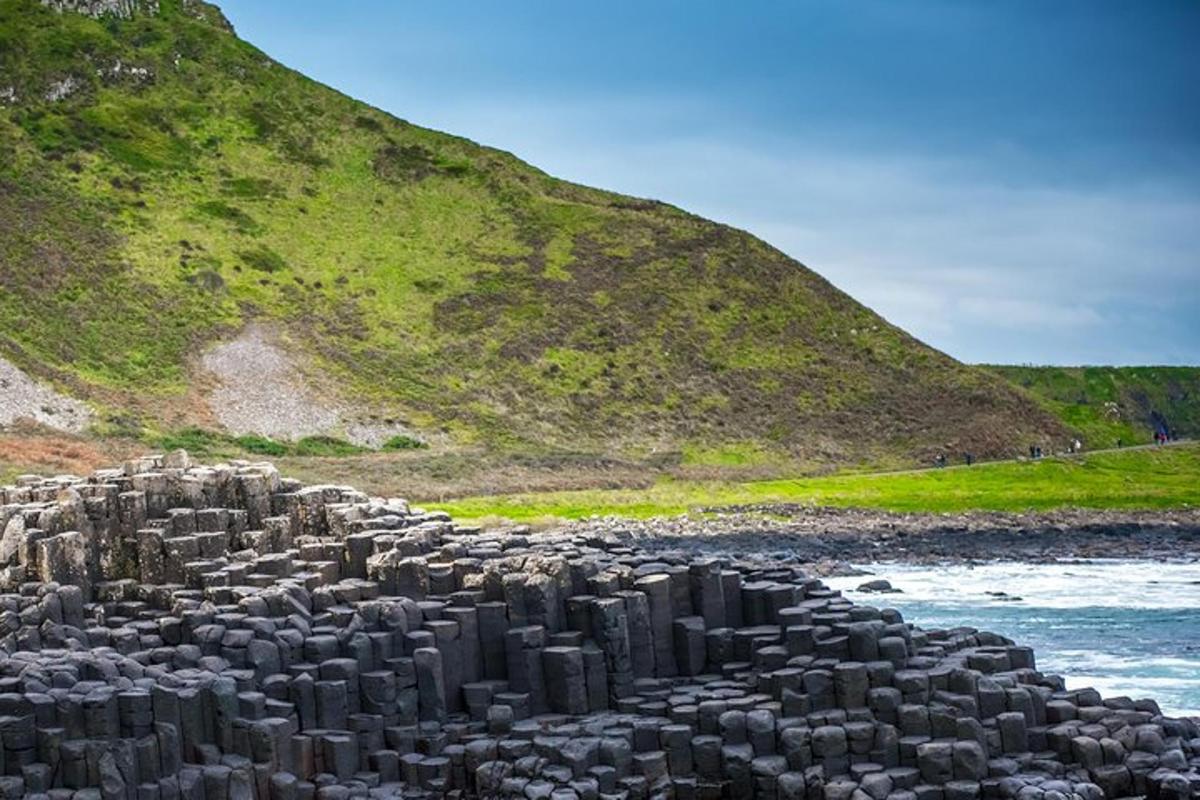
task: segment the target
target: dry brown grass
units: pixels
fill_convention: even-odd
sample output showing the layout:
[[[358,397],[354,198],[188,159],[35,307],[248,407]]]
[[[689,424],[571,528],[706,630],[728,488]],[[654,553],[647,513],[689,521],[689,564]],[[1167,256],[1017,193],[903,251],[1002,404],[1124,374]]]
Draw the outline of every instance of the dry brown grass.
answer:
[[[679,454],[645,463],[595,455],[554,453],[522,454],[440,449],[369,453],[339,457],[301,456],[269,457],[232,446],[230,452],[214,455],[195,454],[203,460],[217,461],[232,458],[274,461],[285,475],[307,482],[350,485],[375,495],[396,496],[427,504],[486,495],[648,488],[661,478],[696,481],[724,481],[775,478],[786,475],[819,473],[821,469],[798,463],[731,466],[681,464]],[[30,423],[0,431],[0,483],[8,483],[18,474],[84,474],[140,455],[163,450],[148,442],[124,438],[67,435]]]
[[[17,475],[27,473],[50,474],[86,474],[98,468],[114,465],[146,448],[137,444],[121,440],[98,440],[66,435],[31,425],[17,425],[0,433],[0,482],[8,483]]]
[[[348,484],[373,494],[404,497],[419,502],[438,502],[466,496],[587,489],[642,488],[652,484],[661,471],[641,464],[594,458],[545,456],[518,458],[481,453],[385,453],[333,458],[315,457],[289,457],[274,459],[284,474],[307,482]]]
[[[311,483],[349,484],[372,494],[403,497],[425,503],[469,496],[590,489],[640,488],[650,486],[662,471],[645,465],[593,457],[571,456],[512,457],[480,452],[458,453],[417,451],[336,457],[271,457],[284,474]],[[86,474],[98,468],[113,466],[128,458],[162,450],[143,442],[128,439],[70,436],[28,423],[0,431],[0,483],[9,483],[17,474]],[[245,452],[238,457],[256,460],[265,456]]]

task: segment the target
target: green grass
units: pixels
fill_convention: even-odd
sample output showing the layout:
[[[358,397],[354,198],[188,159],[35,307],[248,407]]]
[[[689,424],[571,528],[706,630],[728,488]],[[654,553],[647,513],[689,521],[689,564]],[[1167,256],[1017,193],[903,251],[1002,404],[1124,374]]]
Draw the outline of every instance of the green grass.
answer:
[[[1036,462],[1008,462],[933,470],[734,483],[663,480],[646,490],[601,490],[470,498],[437,505],[460,519],[502,518],[526,522],[551,518],[578,519],[600,514],[639,518],[679,514],[712,506],[793,503],[821,506],[876,508],[900,512],[954,512],[978,510],[1017,512],[1071,507],[1105,509],[1152,509],[1200,506],[1200,446],[1189,443],[1165,448],[1107,452],[1066,459],[1047,459]]]
[[[274,457],[281,457],[289,454],[289,447],[285,444],[263,436],[255,435],[244,435],[232,439],[235,445],[250,454]]]
[[[1053,367],[993,366],[987,368],[1029,391],[1047,408],[1080,433],[1085,443],[1093,447],[1112,447],[1118,440],[1126,444],[1151,442],[1156,425],[1166,424],[1176,435],[1189,438],[1200,437],[1200,367]]]
[[[362,447],[333,437],[325,436],[311,436],[301,438],[291,445],[287,454],[312,457],[346,457],[370,452],[369,448]]]
[[[742,467],[761,466],[777,464],[782,461],[779,455],[769,452],[756,442],[730,443],[726,445],[710,448],[692,446],[685,449],[682,454],[682,464],[689,466],[733,467]]]
[[[385,451],[399,451],[420,449],[424,449],[428,447],[426,443],[412,437],[404,435],[396,435],[384,442],[381,449]]]
[[[668,206],[558,181],[509,154],[399,120],[290,71],[226,30],[216,9],[200,2],[161,0],[161,13],[122,20],[55,13],[35,0],[0,0],[0,73],[20,98],[0,115],[0,285],[0,352],[24,366],[57,375],[79,393],[117,409],[151,396],[146,415],[186,395],[196,354],[253,321],[274,325],[353,401],[367,403],[380,417],[403,419],[420,437],[513,452],[537,448],[574,453],[687,453],[700,466],[773,460],[848,464],[924,459],[946,445],[987,455],[1018,451],[1032,437],[1062,437],[1057,421],[990,373],[960,364],[912,339],[792,259],[752,236]],[[67,75],[79,85],[65,100],[47,101],[46,92]],[[133,77],[129,68],[149,70],[149,80]]]
[[[233,438],[219,433],[199,428],[186,428],[159,436],[151,441],[153,445],[165,451],[182,449],[200,457],[229,455],[234,449],[235,443]]]
[[[302,457],[344,458],[370,453],[369,449],[330,436],[311,436],[301,438],[293,442],[281,441],[258,435],[248,435],[234,436],[197,427],[191,427],[148,438],[147,443],[163,451],[183,449],[195,456],[209,458],[232,458],[253,455],[273,457],[297,456]]]

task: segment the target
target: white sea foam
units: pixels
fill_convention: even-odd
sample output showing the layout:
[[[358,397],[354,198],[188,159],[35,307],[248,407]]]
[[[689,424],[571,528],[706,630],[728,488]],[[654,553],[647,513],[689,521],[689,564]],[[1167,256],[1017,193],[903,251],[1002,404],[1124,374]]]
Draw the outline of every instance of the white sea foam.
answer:
[[[970,599],[988,603],[1004,602],[1044,608],[1079,608],[1082,604],[1093,607],[1190,608],[1200,607],[1200,563],[1164,563],[1118,560],[1064,561],[1037,565],[1012,562],[997,562],[973,565],[919,566],[893,564],[866,565],[866,569],[885,577],[910,600],[924,601],[954,600],[960,602]],[[832,587],[851,591],[866,579],[855,577],[844,577],[827,580]],[[989,595],[988,592],[1004,592],[1010,599]]]
[[[901,593],[880,595],[857,592],[866,577],[830,578],[826,582],[858,602],[899,608],[908,620],[925,627],[973,626],[1005,634],[1036,649],[1039,669],[1063,676],[1069,688],[1093,687],[1106,696],[1153,697],[1168,714],[1200,716],[1200,563],[1109,560],[1095,560],[1037,564],[998,562],[976,565],[919,566],[890,564],[862,565],[876,577],[888,579]]]
[[[1124,696],[1133,698],[1154,697],[1158,702],[1163,713],[1169,716],[1200,717],[1200,707],[1183,704],[1165,698],[1174,696],[1173,692],[1180,687],[1171,679],[1133,678],[1117,678],[1101,675],[1071,675],[1064,678],[1068,689],[1093,688],[1106,698]],[[1195,682],[1195,686],[1200,686],[1200,682]]]
[[[1194,673],[1198,660],[1179,657],[1133,656],[1090,650],[1056,650],[1056,660],[1083,665],[1095,669],[1104,669],[1109,672],[1125,669],[1182,670],[1184,675],[1178,679],[1188,680],[1200,686],[1200,673]],[[1194,678],[1186,677],[1193,674]]]

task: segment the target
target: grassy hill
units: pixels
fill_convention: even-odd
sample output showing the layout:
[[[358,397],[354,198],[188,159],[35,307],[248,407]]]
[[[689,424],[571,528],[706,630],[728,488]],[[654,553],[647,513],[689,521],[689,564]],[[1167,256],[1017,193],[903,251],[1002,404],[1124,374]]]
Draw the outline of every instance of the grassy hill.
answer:
[[[1085,443],[1092,447],[1111,447],[1119,440],[1126,444],[1150,441],[1156,429],[1164,425],[1177,437],[1200,438],[1200,367],[1058,367],[992,366],[988,369],[1032,393],[1041,403],[1084,437]]]
[[[216,7],[198,2],[125,0],[51,3],[121,11],[94,17],[57,11],[34,0],[0,1],[0,357],[100,409],[99,433],[144,436],[215,430],[201,354],[252,325],[269,325],[302,359],[298,369],[321,390],[454,449],[602,453],[643,460],[659,457],[720,465],[786,457],[790,463],[899,463],[969,449],[983,457],[1022,451],[1030,440],[1065,437],[1060,420],[994,373],[959,363],[909,336],[758,238],[662,204],[558,181],[506,153],[398,120],[291,71],[236,37]]]

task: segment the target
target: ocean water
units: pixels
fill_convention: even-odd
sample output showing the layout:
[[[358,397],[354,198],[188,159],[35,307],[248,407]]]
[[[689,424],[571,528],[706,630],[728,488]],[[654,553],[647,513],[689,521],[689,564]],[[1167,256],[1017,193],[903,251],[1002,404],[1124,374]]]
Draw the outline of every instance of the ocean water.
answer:
[[[1090,560],[1039,565],[1010,562],[930,567],[895,564],[855,564],[873,574],[869,577],[828,578],[825,582],[857,602],[900,610],[906,620],[926,629],[966,625],[999,633],[1035,649],[1039,670],[1063,675],[1069,688],[1094,687],[1106,696],[1153,697],[1168,714],[1200,717],[1200,563],[1157,563],[1144,561]],[[873,578],[886,578],[901,594],[869,594],[856,591],[856,587]]]

